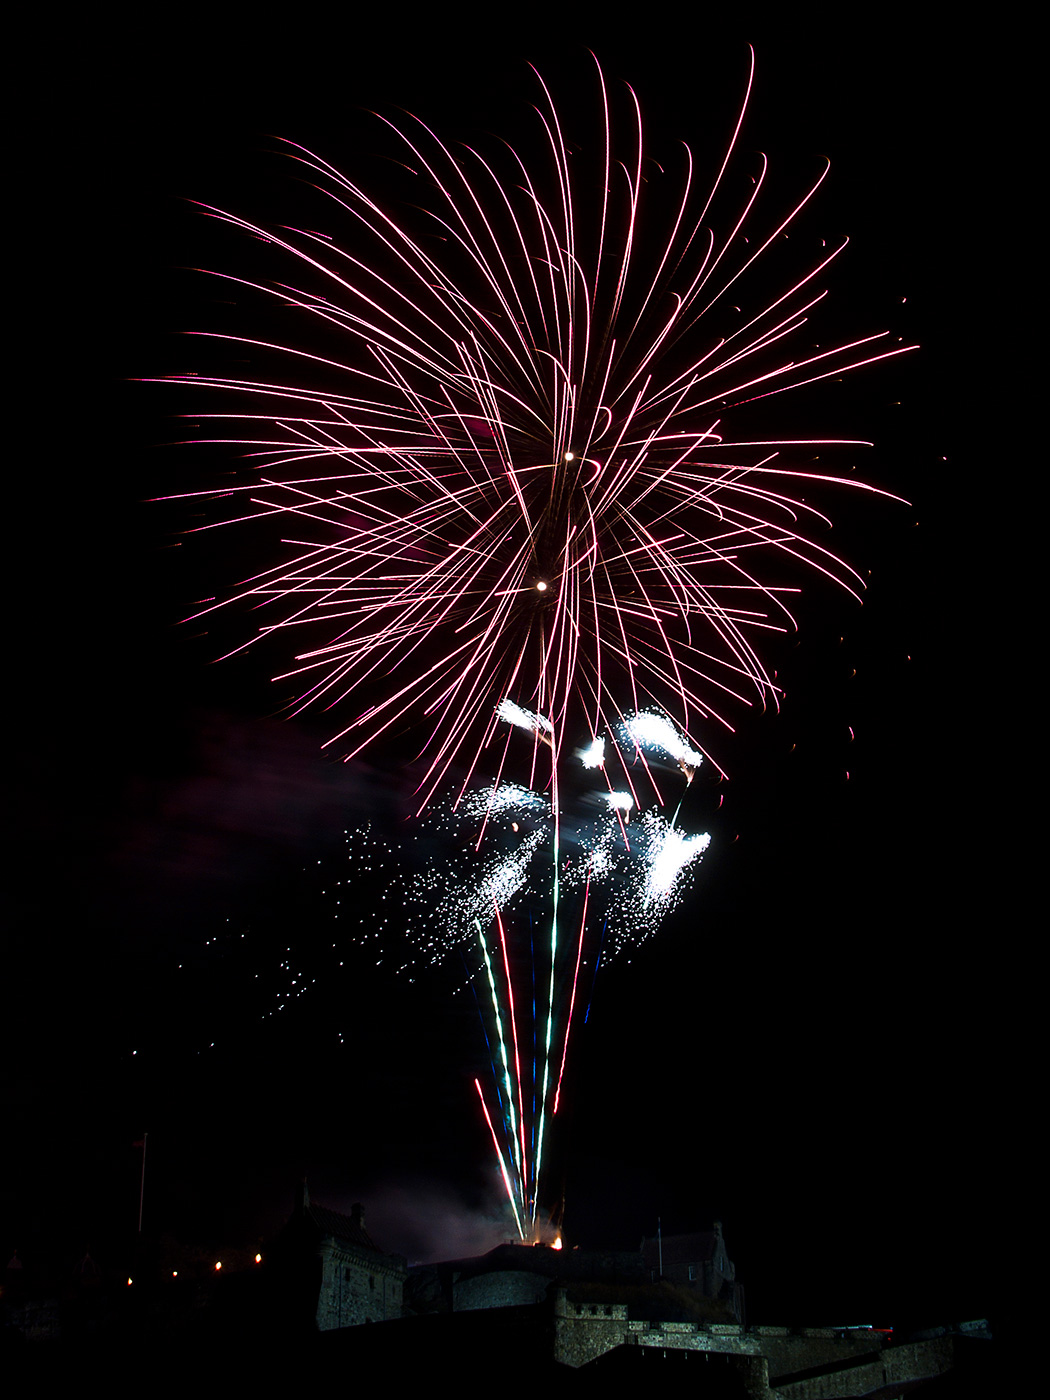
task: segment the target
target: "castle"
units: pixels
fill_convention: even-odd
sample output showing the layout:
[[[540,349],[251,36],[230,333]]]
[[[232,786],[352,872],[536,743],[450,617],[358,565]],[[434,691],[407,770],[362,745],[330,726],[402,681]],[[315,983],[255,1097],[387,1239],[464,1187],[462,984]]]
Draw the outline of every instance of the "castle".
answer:
[[[407,1263],[403,1257],[382,1252],[366,1232],[363,1207],[355,1203],[349,1216],[311,1202],[305,1182],[298,1190],[294,1213],[275,1244],[275,1263],[292,1286],[300,1307],[309,1311],[320,1332],[401,1318],[403,1310]]]
[[[402,1256],[386,1253],[367,1231],[361,1205],[344,1214],[311,1201],[304,1184],[290,1218],[270,1248],[238,1261],[224,1249],[224,1266],[202,1264],[198,1276],[128,1280],[117,1290],[99,1278],[89,1297],[26,1302],[13,1309],[0,1339],[46,1360],[82,1368],[84,1356],[135,1376],[148,1361],[193,1379],[204,1361],[219,1355],[268,1377],[329,1379],[339,1384],[351,1373],[378,1375],[404,1385],[453,1376],[458,1384],[490,1383],[495,1376],[578,1392],[639,1371],[645,1382],[661,1386],[677,1379],[710,1400],[834,1400],[848,1396],[896,1397],[951,1371],[978,1379],[977,1391],[939,1388],[937,1394],[995,1394],[986,1322],[974,1322],[903,1336],[863,1326],[794,1328],[747,1323],[743,1292],[720,1224],[696,1234],[645,1239],[636,1250],[586,1250],[507,1242],[480,1256],[411,1267]]]
[[[347,1216],[310,1204],[304,1188],[283,1240],[300,1252],[300,1280],[309,1282],[307,1303],[330,1358],[396,1359],[399,1372],[424,1376],[452,1366],[461,1379],[505,1364],[508,1347],[514,1351],[516,1373],[533,1378],[630,1372],[642,1363],[643,1374],[656,1381],[656,1368],[671,1366],[703,1394],[753,1400],[829,1400],[842,1396],[896,1396],[951,1370],[960,1349],[988,1336],[986,1322],[970,1323],[904,1338],[868,1327],[745,1326],[743,1293],[719,1221],[708,1232],[643,1240],[638,1251],[588,1251],[510,1242],[480,1256],[409,1268],[401,1256],[383,1254],[365,1231],[361,1206]],[[369,1320],[387,1325],[369,1328],[357,1326]]]

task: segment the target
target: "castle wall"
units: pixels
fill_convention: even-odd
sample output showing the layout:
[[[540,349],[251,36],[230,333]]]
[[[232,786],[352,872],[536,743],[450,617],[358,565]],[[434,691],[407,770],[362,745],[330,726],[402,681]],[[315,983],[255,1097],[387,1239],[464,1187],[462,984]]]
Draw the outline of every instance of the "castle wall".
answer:
[[[822,1374],[795,1377],[774,1382],[776,1400],[838,1400],[842,1397],[868,1395],[883,1388],[914,1383],[938,1376],[952,1368],[954,1352],[952,1337],[941,1337],[886,1348],[880,1355],[865,1363],[854,1364],[845,1371],[835,1367]]]
[[[749,1358],[747,1374],[748,1393],[783,1400],[828,1400],[832,1397],[868,1394],[883,1386],[902,1385],[941,1374],[952,1366],[953,1344],[950,1336],[888,1346],[879,1334],[857,1333],[844,1336],[826,1328],[791,1329],[776,1327],[743,1328],[734,1324],[702,1324],[686,1322],[631,1320],[626,1305],[573,1303],[561,1289],[555,1299],[554,1359],[577,1369],[619,1346],[638,1346],[666,1351],[692,1351]]]
[[[550,1280],[543,1275],[514,1271],[495,1271],[457,1279],[453,1285],[453,1307],[456,1312],[532,1304],[542,1301],[546,1296]]]
[[[322,1271],[316,1316],[318,1328],[323,1331],[397,1318],[402,1312],[404,1275],[382,1256],[366,1259],[352,1249],[342,1248],[327,1240],[320,1248]]]

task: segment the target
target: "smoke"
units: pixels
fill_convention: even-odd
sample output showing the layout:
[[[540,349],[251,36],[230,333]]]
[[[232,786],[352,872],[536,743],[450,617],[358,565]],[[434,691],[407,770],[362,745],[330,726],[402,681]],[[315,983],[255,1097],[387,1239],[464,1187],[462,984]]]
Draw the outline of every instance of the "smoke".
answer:
[[[366,1230],[380,1248],[405,1255],[411,1265],[480,1255],[503,1243],[517,1239],[517,1232],[505,1201],[494,1196],[488,1204],[470,1206],[449,1187],[426,1179],[408,1179],[379,1186],[368,1194],[366,1205]],[[349,1214],[349,1203],[337,1206]]]
[[[160,771],[145,764],[126,779],[119,811],[108,819],[92,869],[110,923],[136,928],[186,927],[217,907],[241,906],[280,872],[300,869],[306,856],[328,847],[358,812],[379,821],[390,804],[388,783],[366,765],[337,763],[318,754],[315,737],[291,724],[240,717],[219,711],[197,713],[178,763]]]

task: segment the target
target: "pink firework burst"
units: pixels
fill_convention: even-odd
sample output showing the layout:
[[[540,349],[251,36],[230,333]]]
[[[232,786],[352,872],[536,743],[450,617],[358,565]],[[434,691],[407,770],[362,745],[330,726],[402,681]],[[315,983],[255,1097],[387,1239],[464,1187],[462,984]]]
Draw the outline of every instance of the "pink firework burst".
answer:
[[[598,67],[602,135],[591,166],[581,172],[545,85],[539,117],[545,153],[539,172],[508,146],[493,161],[471,148],[452,149],[419,121],[390,124],[427,212],[399,218],[324,159],[290,143],[287,149],[350,227],[345,249],[324,233],[265,229],[219,209],[208,212],[291,257],[314,289],[233,279],[319,320],[346,343],[342,360],[241,337],[253,351],[281,353],[296,372],[288,383],[186,375],[192,384],[238,395],[234,410],[208,415],[255,461],[248,483],[203,495],[242,495],[247,518],[278,517],[291,550],[222,600],[262,606],[257,637],[286,632],[303,705],[347,703],[346,721],[334,737],[353,757],[389,728],[415,724],[427,762],[421,800],[428,801],[457,759],[469,773],[498,728],[497,703],[507,697],[546,717],[538,734],[556,762],[568,729],[596,734],[627,711],[657,706],[695,743],[726,701],[776,698],[758,643],[765,630],[793,625],[779,563],[801,564],[854,591],[860,576],[815,540],[827,519],[799,498],[804,489],[837,479],[800,466],[828,439],[781,440],[740,426],[769,418],[742,406],[910,349],[877,334],[801,355],[792,350],[822,292],[821,275],[846,244],[827,249],[782,291],[740,310],[753,270],[816,194],[827,167],[776,220],[758,218],[767,162],[759,156],[743,201],[726,193],[751,83],[723,159],[705,183],[685,146],[675,192],[650,192],[639,107],[630,88],[625,158],[617,157],[608,88]]]

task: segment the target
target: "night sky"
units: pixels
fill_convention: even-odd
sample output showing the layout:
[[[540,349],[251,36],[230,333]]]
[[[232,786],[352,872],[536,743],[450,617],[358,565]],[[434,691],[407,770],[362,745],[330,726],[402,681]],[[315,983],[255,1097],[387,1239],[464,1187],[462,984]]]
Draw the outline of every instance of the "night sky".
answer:
[[[832,325],[861,334],[887,329],[924,349],[808,395],[793,409],[815,431],[874,439],[858,474],[913,504],[845,502],[835,546],[870,579],[865,605],[816,586],[800,609],[801,629],[766,652],[788,694],[780,713],[746,714],[718,750],[731,781],[697,778],[684,819],[713,838],[690,895],[658,936],[598,984],[588,1025],[574,1047],[547,1188],[571,1242],[633,1246],[643,1232],[700,1229],[721,1218],[755,1320],[906,1322],[986,1315],[997,1305],[996,1056],[988,1011],[996,979],[978,954],[994,914],[974,807],[974,716],[961,698],[974,640],[959,601],[959,541],[978,529],[959,386],[970,334],[957,290],[964,253],[950,237],[968,203],[968,164],[985,159],[979,114],[964,98],[974,54],[927,31],[841,20],[817,33],[742,26],[683,37],[666,18],[653,30],[518,33],[511,47],[478,28],[357,27],[305,18],[282,33],[114,31],[70,34],[47,79],[60,134],[38,144],[25,184],[27,253],[41,272],[30,349],[34,433],[24,451],[29,608],[17,607],[14,834],[16,931],[7,960],[8,1071],[0,1248],[29,1254],[84,1247],[114,1262],[136,1222],[140,1135],[149,1132],[146,1228],[207,1242],[256,1242],[282,1223],[304,1171],[315,1197],[339,1209],[363,1199],[377,1240],[416,1259],[485,1249],[508,1233],[486,1133],[470,1080],[477,1067],[477,1015],[449,977],[397,978],[397,934],[378,952],[341,942],[327,890],[348,826],[399,824],[402,779],[387,752],[348,766],[320,747],[334,727],[323,713],[288,721],[269,655],[211,664],[250,624],[179,625],[196,599],[222,590],[252,556],[251,532],[186,536],[199,506],[150,503],[216,481],[223,452],[179,446],[188,391],[135,381],[196,367],[201,348],[181,334],[229,320],[229,294],[191,268],[261,266],[259,249],[199,215],[188,200],[293,223],[300,193],[272,138],[288,135],[350,172],[387,147],[369,110],[411,109],[451,137],[528,133],[538,66],[575,136],[597,133],[589,47],[639,94],[652,154],[721,151],[756,44],[757,87],[742,149],[766,151],[785,190],[799,189],[831,157],[817,220],[854,240],[831,280]],[[281,1017],[265,1015],[294,976],[310,987]]]

